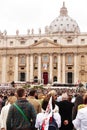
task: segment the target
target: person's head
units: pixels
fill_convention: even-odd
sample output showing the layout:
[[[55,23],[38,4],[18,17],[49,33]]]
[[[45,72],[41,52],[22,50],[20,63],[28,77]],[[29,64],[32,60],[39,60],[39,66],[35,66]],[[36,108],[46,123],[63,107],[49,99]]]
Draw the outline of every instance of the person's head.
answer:
[[[54,90],[50,90],[52,91],[49,91],[48,95],[52,96],[54,100],[57,100],[57,92]]]
[[[84,104],[87,104],[87,92],[86,92],[83,97],[83,100]]]
[[[8,103],[13,104],[17,99],[17,97],[15,96],[9,96],[8,99]]]
[[[17,91],[17,97],[19,98],[26,97],[25,90],[24,88],[18,88]]]
[[[3,99],[6,100],[8,99],[7,95],[4,95]]]
[[[15,95],[13,91],[12,93],[11,91],[10,96],[14,96]]]
[[[62,100],[68,100],[68,96],[66,92],[64,93],[62,93]]]
[[[36,89],[31,89],[29,93],[29,96],[35,96],[33,97],[38,98],[37,91]]]
[[[75,106],[79,107],[78,106],[78,105],[83,104],[83,99],[82,95],[77,95],[76,99],[75,100]]]

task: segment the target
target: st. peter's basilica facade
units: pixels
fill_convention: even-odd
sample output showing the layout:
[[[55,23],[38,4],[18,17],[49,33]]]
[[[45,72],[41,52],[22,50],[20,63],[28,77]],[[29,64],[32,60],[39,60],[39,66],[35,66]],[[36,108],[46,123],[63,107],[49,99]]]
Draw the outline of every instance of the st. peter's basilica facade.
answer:
[[[87,33],[81,33],[78,25],[76,21],[69,17],[67,9],[65,6],[64,2],[63,5],[61,9],[60,10],[60,15],[52,21],[50,25],[45,27],[45,32],[43,35],[40,28],[38,31],[38,34],[34,34],[34,29],[30,30],[28,30],[26,35],[21,35],[19,34],[19,30],[16,31],[16,35],[7,35],[7,34],[6,30],[4,33],[0,33],[0,83],[4,83],[14,81],[19,81],[45,83],[43,84],[54,83],[52,82],[56,81],[59,83],[76,83],[79,81],[83,83],[87,82]]]

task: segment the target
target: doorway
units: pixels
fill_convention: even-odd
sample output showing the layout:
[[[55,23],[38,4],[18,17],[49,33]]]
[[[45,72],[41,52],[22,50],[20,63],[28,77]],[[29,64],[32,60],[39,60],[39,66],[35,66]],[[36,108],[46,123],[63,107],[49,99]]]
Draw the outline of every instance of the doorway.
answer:
[[[21,73],[20,74],[20,81],[25,81],[25,73],[23,72]]]
[[[43,72],[43,76],[44,84],[48,84],[48,72]]]
[[[73,79],[72,72],[68,72],[67,75],[67,79],[68,83],[72,83],[72,79],[73,81],[72,77]]]

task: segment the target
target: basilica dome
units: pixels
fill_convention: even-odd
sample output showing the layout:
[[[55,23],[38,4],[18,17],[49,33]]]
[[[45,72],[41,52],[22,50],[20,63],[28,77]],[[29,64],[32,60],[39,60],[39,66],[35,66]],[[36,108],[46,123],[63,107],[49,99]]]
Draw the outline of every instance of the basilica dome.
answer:
[[[62,32],[69,33],[79,33],[80,31],[79,27],[76,21],[72,19],[72,18],[68,16],[68,12],[66,6],[65,8],[65,4],[63,1],[63,6],[60,10],[60,14],[59,17],[55,18],[51,23],[50,26],[46,26],[45,31],[47,33],[64,33]]]

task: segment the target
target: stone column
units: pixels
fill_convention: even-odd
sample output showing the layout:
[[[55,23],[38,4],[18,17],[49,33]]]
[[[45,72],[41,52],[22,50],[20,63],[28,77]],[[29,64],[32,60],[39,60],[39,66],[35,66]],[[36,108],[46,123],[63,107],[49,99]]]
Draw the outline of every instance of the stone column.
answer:
[[[26,60],[26,81],[29,81],[29,55],[27,55]]]
[[[14,60],[15,65],[15,69],[13,70],[15,70],[14,73],[14,81],[18,81],[18,55],[15,55],[15,62]]]
[[[77,59],[77,54],[75,52],[74,57],[74,83],[77,83],[79,79],[78,78],[78,70],[77,61],[78,57]]]
[[[38,80],[41,84],[41,55],[39,53],[38,58]]]
[[[50,74],[49,76],[50,82],[51,84],[53,81],[53,74],[52,76],[53,67],[52,54],[50,54],[50,65],[49,63],[50,67],[49,65],[50,72],[49,70]]]
[[[31,54],[30,57],[30,82],[33,82],[34,77],[33,76],[33,54]]]
[[[57,79],[58,83],[61,83],[61,58],[59,53],[58,56],[58,61],[57,59],[58,63],[58,68],[57,66],[58,70],[57,69],[58,73]]]
[[[63,54],[62,57],[62,83],[65,83],[65,54]]]
[[[2,83],[5,83],[6,81],[6,74],[7,76],[6,69],[6,55],[1,56],[3,57],[2,62]]]

